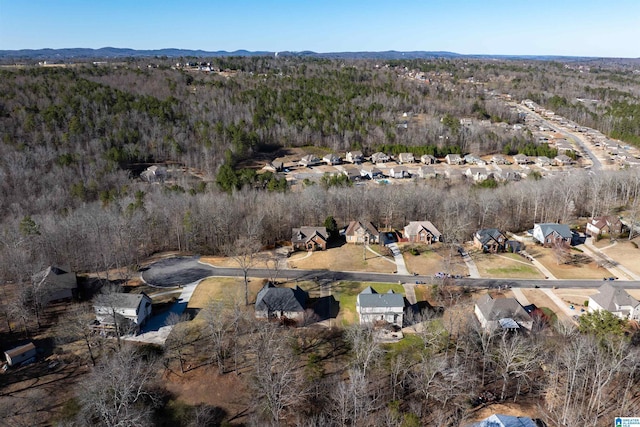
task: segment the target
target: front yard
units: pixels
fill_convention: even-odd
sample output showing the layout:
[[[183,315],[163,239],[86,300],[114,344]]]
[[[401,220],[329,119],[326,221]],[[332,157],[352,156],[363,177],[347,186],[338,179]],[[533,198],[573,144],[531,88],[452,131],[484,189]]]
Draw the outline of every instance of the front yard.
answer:
[[[317,269],[335,271],[364,271],[382,273],[392,273],[396,271],[396,266],[392,258],[375,254],[368,250],[364,251],[363,245],[345,244],[341,246],[321,251],[315,251],[310,254],[306,252],[295,252],[288,260],[289,268],[308,269]],[[372,245],[371,249],[380,254],[384,249],[377,245]]]
[[[637,275],[640,275],[640,265],[637,261],[640,257],[640,249],[634,245],[640,245],[640,237],[637,237],[630,241],[626,239],[616,241],[614,245],[611,244],[608,239],[603,239],[595,245],[601,249],[601,251],[618,263]],[[604,242],[604,246],[600,244]]]
[[[545,248],[538,245],[531,245],[527,247],[527,252],[530,254],[545,267],[558,279],[600,279],[613,275],[606,269],[598,266],[594,260],[586,255],[574,249],[570,249],[569,252],[571,258],[569,262],[563,264],[559,264],[552,248]]]
[[[480,252],[470,253],[470,254],[477,267],[481,277],[496,278],[539,279],[545,278],[533,264],[521,256],[513,253],[489,254],[485,254]]]
[[[398,244],[404,256],[405,263],[409,272],[421,275],[434,275],[439,272],[443,272],[455,275],[468,276],[468,270],[461,256],[454,250],[439,244],[429,246],[425,245],[408,244]],[[420,254],[414,255],[410,249],[414,248]]]

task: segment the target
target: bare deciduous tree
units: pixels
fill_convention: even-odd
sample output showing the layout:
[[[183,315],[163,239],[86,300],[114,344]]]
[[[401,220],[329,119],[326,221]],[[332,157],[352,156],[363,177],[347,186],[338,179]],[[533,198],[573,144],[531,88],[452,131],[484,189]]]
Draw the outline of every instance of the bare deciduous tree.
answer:
[[[152,359],[143,360],[132,346],[123,346],[120,350],[105,358],[80,384],[78,395],[82,408],[80,415],[81,424],[111,427],[124,426],[151,426],[151,410],[157,401],[152,389],[156,374],[156,366]]]

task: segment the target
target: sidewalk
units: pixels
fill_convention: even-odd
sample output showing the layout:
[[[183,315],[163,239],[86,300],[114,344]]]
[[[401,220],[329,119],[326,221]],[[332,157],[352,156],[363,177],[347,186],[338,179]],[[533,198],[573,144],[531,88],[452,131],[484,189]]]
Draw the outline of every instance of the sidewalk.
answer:
[[[610,271],[615,276],[621,280],[640,280],[640,276],[635,274],[622,265],[618,263],[606,255],[601,250],[594,246],[591,239],[587,238],[583,245],[578,245],[584,252],[584,253],[592,258],[597,262],[600,261],[604,261],[603,267]]]

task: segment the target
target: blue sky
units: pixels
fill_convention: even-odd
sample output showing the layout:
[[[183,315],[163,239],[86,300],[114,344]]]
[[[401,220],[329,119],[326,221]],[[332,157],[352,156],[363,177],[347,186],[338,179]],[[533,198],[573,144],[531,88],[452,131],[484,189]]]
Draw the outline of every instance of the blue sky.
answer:
[[[403,50],[449,51],[466,54],[500,54],[640,57],[640,0],[540,0],[536,1],[500,0],[424,0],[420,1],[338,0],[311,1],[273,0],[186,0],[182,1],[114,0],[0,0],[0,49],[27,49],[81,47],[98,48],[107,46],[140,49],[174,48],[233,51],[239,49],[275,51],[311,50],[319,52]]]

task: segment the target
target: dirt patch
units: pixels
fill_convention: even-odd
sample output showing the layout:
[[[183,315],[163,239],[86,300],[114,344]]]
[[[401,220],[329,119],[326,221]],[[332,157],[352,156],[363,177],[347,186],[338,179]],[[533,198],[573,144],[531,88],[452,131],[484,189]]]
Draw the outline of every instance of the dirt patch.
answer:
[[[219,375],[216,370],[206,366],[189,370],[182,375],[167,371],[162,378],[167,389],[176,396],[176,399],[190,405],[204,404],[213,407],[222,409],[226,414],[225,418],[235,424],[241,424],[246,421],[248,409],[249,394],[242,376],[231,373]]]
[[[599,266],[589,257],[582,253],[570,249],[568,253],[572,259],[566,263],[559,264],[555,255],[552,249],[539,246],[529,246],[527,250],[534,258],[542,264],[558,279],[600,279],[603,277],[613,276],[608,270]]]
[[[307,253],[295,254],[289,259],[289,267],[303,269],[318,269],[334,271],[363,271],[385,273],[392,273],[396,271],[396,265],[392,260],[381,255],[377,255],[369,251],[364,252],[362,245],[345,244],[339,247],[333,248],[323,251],[316,251],[307,257]],[[378,246],[373,246],[370,248],[379,253],[383,250]]]
[[[501,254],[486,254],[479,252],[470,254],[477,267],[481,277],[498,278],[538,279],[544,277],[536,267],[524,258],[516,254],[507,253]]]

